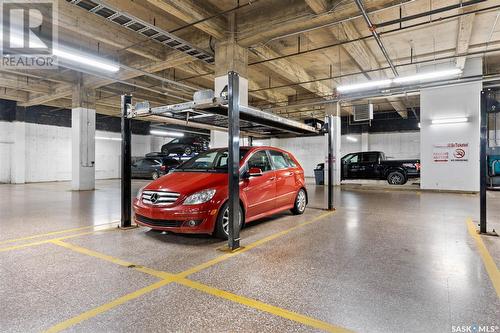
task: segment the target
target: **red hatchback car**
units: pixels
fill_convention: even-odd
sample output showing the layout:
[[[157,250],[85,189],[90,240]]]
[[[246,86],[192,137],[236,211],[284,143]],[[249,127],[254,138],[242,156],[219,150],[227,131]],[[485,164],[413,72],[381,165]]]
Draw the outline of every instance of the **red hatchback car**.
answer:
[[[228,179],[227,168],[228,152],[227,148],[206,151],[187,161],[172,172],[154,181],[139,191],[134,201],[135,220],[137,224],[149,227],[155,230],[163,230],[181,233],[202,233],[213,234],[218,237],[227,238],[228,232]],[[303,170],[295,158],[289,153],[280,149],[271,147],[241,147],[240,152],[240,225],[289,209],[295,214],[302,214],[305,210],[308,201]]]

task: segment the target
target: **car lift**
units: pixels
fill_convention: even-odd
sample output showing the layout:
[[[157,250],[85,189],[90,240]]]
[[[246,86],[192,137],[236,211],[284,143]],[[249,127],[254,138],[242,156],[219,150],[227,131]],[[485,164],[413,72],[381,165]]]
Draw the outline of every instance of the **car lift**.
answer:
[[[228,88],[223,90],[221,96],[214,96],[213,91],[200,91],[195,93],[192,101],[171,105],[150,108],[149,102],[142,102],[132,105],[132,96],[124,95],[121,100],[122,132],[122,143],[121,214],[121,228],[128,228],[132,226],[131,205],[131,140],[130,123],[132,118],[156,115],[161,117],[172,118],[185,113],[186,120],[190,119],[190,113],[196,113],[200,119],[214,115],[227,117],[228,139],[229,154],[228,158],[229,196],[229,226],[228,251],[240,249],[239,223],[239,185],[240,177],[239,173],[240,125],[243,122],[257,125],[284,133],[292,133],[296,135],[316,135],[320,133],[317,129],[302,123],[278,116],[252,107],[240,105],[239,96],[239,75],[235,72],[228,72]],[[328,132],[328,166],[329,170],[328,177],[329,182],[328,191],[328,210],[333,210],[333,117],[329,116],[328,129],[322,132]]]

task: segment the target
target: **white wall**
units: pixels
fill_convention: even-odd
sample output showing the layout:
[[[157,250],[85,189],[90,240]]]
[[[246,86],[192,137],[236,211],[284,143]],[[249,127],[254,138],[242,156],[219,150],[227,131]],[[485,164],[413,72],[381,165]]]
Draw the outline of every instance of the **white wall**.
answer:
[[[469,83],[467,84],[445,87],[425,89],[421,91],[421,145],[422,157],[421,188],[426,189],[469,191],[479,191],[479,156],[480,134],[480,92],[482,88],[482,83]],[[463,144],[468,144],[466,151],[466,161],[453,161],[453,149],[442,149],[435,147],[454,143]],[[431,125],[432,119],[445,118],[453,118],[455,117],[468,117],[470,122],[457,124]],[[438,152],[449,151],[450,157],[448,162],[435,162],[434,155]]]
[[[26,123],[26,149],[25,153],[26,161],[25,174],[26,182],[59,181],[66,181],[71,180],[71,128],[37,124]],[[121,134],[112,132],[96,131],[96,156],[95,165],[96,179],[120,178],[121,141],[119,141]],[[7,122],[0,122],[0,183],[9,183],[11,179],[11,156],[13,123]],[[132,135],[132,156],[142,156],[152,151],[159,151],[163,143],[171,140],[173,138],[154,137],[147,135]]]

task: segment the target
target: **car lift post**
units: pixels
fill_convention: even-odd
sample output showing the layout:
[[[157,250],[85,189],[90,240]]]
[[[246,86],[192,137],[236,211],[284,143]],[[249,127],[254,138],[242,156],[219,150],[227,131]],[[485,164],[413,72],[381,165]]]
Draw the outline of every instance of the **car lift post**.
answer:
[[[121,133],[122,137],[121,156],[121,215],[120,228],[131,228],[131,130],[130,125],[131,121],[128,115],[128,109],[132,102],[132,96],[128,95],[121,95]]]
[[[334,210],[333,196],[334,186],[334,176],[333,178],[334,172],[333,168],[334,162],[333,164],[334,155],[333,157],[334,137],[333,115],[328,115],[328,126],[327,130],[328,134],[328,162],[327,160],[328,166],[328,210]]]
[[[229,223],[228,228],[228,249],[231,251],[238,249],[240,246],[239,207],[240,203],[239,192],[239,183],[240,179],[239,168],[240,131],[239,124],[240,115],[239,104],[239,74],[230,70],[228,73],[228,149],[229,153],[228,160],[228,175],[229,179],[228,192]]]

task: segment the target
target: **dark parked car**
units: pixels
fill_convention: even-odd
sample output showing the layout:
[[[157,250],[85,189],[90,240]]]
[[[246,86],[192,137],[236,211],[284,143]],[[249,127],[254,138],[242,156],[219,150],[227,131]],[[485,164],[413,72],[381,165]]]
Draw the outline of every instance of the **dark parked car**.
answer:
[[[171,158],[147,158],[140,159],[133,163],[131,169],[133,179],[134,178],[147,178],[155,180],[162,176],[166,174],[171,170],[176,168],[181,162]]]
[[[199,153],[208,150],[208,141],[201,137],[191,137],[187,136],[189,137],[184,137],[175,139],[162,146],[161,151],[162,153],[167,155],[170,154],[186,155],[190,155],[194,153]]]
[[[342,172],[341,176],[342,180],[347,179],[386,179],[390,185],[402,185],[406,183],[409,178],[413,178],[420,177],[420,159],[402,160],[387,160],[383,152],[371,151],[373,152],[366,152],[352,153],[345,156],[341,159],[342,168]]]

